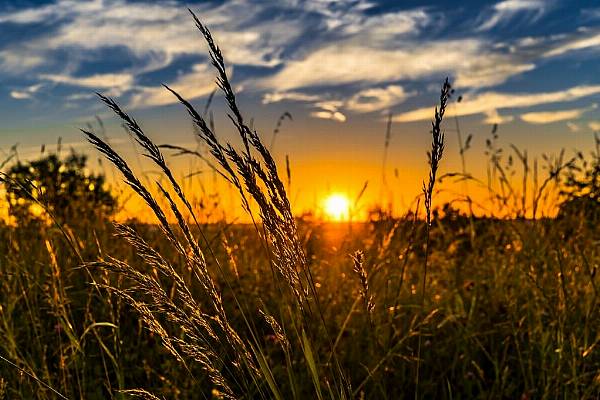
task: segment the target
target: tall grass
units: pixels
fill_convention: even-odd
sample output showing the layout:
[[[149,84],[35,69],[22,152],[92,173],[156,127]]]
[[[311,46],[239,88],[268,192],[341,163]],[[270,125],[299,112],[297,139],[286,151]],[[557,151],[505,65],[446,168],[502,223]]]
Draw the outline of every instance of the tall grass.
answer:
[[[160,337],[171,354],[185,366],[188,358],[201,365],[215,387],[227,398],[236,398],[247,392],[269,397],[283,398],[279,383],[273,377],[272,368],[265,356],[265,349],[258,339],[258,331],[250,317],[255,311],[244,306],[210,247],[203,251],[187,223],[190,218],[207,245],[206,236],[182,188],[167,165],[159,147],[152,142],[137,123],[111,99],[99,95],[103,102],[121,118],[148,158],[156,164],[166,177],[170,187],[166,188],[157,181],[157,188],[167,201],[177,222],[178,234],[169,223],[166,212],[124,160],[108,143],[93,132],[82,130],[88,139],[122,174],[125,181],[152,210],[166,239],[182,258],[194,279],[186,282],[168,262],[133,230],[117,224],[117,233],[136,249],[136,253],[163,276],[175,290],[170,296],[158,276],[141,272],[130,265],[112,258],[88,264],[89,267],[100,267],[136,282],[134,288],[126,291],[113,287],[105,287],[125,301],[138,312],[151,331]],[[237,189],[244,209],[250,214],[269,260],[275,286],[281,296],[277,317],[290,321],[289,334],[267,310],[258,309],[282,342],[289,343],[288,334],[297,341],[298,347],[283,346],[282,350],[287,353],[297,349],[304,355],[307,371],[313,381],[315,397],[322,398],[325,390],[331,396],[346,398],[350,387],[333,352],[333,365],[320,366],[313,339],[317,335],[330,336],[322,311],[313,277],[302,248],[286,191],[270,152],[264,146],[258,134],[246,125],[227,75],[224,59],[209,30],[191,13],[208,46],[213,65],[217,71],[217,84],[223,93],[231,112],[230,118],[242,141],[242,149],[237,151],[231,143],[222,144],[200,114],[191,104],[175,91],[165,86],[185,107],[197,128],[197,133],[209,149],[220,175]],[[238,308],[245,327],[234,328],[224,307],[221,293],[208,267],[207,255],[215,261],[217,272]],[[211,307],[204,312],[191,288],[198,284]],[[295,379],[294,367],[290,363],[288,367],[290,383]],[[163,322],[168,321],[180,328],[173,332]],[[258,207],[260,223],[256,219],[251,202]],[[213,348],[220,348],[223,354],[216,353]],[[292,361],[292,356],[286,353],[286,360]]]

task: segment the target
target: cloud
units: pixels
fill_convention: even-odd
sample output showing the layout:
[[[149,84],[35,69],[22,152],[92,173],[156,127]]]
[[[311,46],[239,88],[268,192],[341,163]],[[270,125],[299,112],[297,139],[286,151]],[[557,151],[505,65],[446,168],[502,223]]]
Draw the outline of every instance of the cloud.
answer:
[[[338,111],[332,111],[323,110],[319,111],[311,112],[311,116],[322,119],[329,119],[334,120],[340,122],[345,122],[346,120],[346,116],[340,112]]]
[[[212,68],[205,64],[195,64],[190,72],[181,75],[167,85],[172,89],[188,100],[190,100],[207,95],[213,91],[215,87],[215,74]],[[132,97],[130,103],[130,108],[140,108],[167,105],[177,103],[178,101],[175,96],[162,86],[156,86],[154,87],[139,87],[135,88],[136,93]],[[227,72],[231,76],[231,69]]]
[[[584,36],[577,36],[568,38],[561,43],[558,44],[544,53],[542,57],[553,57],[562,55],[568,52],[585,49],[594,48],[600,46],[600,33],[592,33],[584,31]]]
[[[469,67],[462,70],[457,71],[454,83],[456,87],[465,88],[473,87],[478,88],[493,86],[503,83],[511,77],[534,69],[536,64],[530,63],[522,63],[516,62],[505,56],[491,54],[486,57],[474,58]]]
[[[95,97],[93,93],[86,92],[84,93],[76,93],[69,95],[66,97],[67,101],[77,101],[90,99]]]
[[[186,9],[174,1],[156,2],[127,2],[123,0],[97,0],[89,2],[61,0],[53,4],[38,8],[32,8],[0,14],[0,23],[29,24],[54,22],[58,27],[52,35],[44,35],[26,43],[26,49],[35,54],[46,54],[60,49],[93,52],[103,48],[120,47],[127,49],[140,60],[140,65],[145,65],[151,59],[158,69],[168,65],[177,57],[188,54],[205,55],[206,47],[199,39],[199,33]],[[248,1],[237,0],[227,2],[219,6],[204,4],[193,8],[204,22],[212,29],[228,60],[234,64],[274,66],[281,62],[280,53],[285,45],[298,36],[302,31],[298,21],[291,20],[283,21],[258,18],[262,8],[254,6]]]
[[[340,32],[346,35],[359,36],[368,42],[377,43],[385,42],[398,37],[409,37],[414,36],[431,23],[431,15],[423,9],[417,9],[397,12],[392,12],[381,14],[363,14],[365,13],[353,14],[353,18],[341,17],[336,23]]]
[[[507,23],[518,15],[521,14],[525,14],[535,21],[541,17],[546,11],[550,2],[541,0],[505,0],[493,5],[491,15],[488,10],[484,14],[485,18],[488,18],[476,29],[480,31],[488,30],[500,25]]]
[[[288,100],[291,101],[316,102],[322,99],[322,96],[309,94],[298,92],[275,92],[273,93],[267,93],[263,96],[262,103],[267,104],[275,103]]]
[[[345,42],[333,45],[327,45],[308,54],[303,58],[289,61],[282,70],[262,82],[263,87],[287,90],[315,86],[331,86],[356,83],[377,83],[444,75],[453,72],[457,77],[456,85],[481,87],[501,83],[514,75],[534,68],[533,64],[515,59],[512,55],[490,52],[486,43],[478,39],[461,39],[457,40],[426,41],[405,43],[401,48],[378,48],[351,42]]]
[[[547,111],[541,112],[533,112],[522,114],[520,117],[523,121],[534,124],[544,124],[568,120],[576,119],[586,112],[596,108],[595,104],[591,107],[574,109],[564,110]]]
[[[56,3],[9,12],[0,15],[0,23],[28,24],[44,22],[51,22],[77,13],[102,11],[103,1],[93,0],[95,1],[82,1],[64,0]]]
[[[359,113],[366,113],[388,109],[392,106],[402,102],[413,93],[407,93],[404,88],[398,85],[389,85],[384,87],[374,87],[361,90],[356,93],[347,99],[335,99],[325,100],[326,95],[315,95],[298,92],[278,92],[266,94],[263,98],[263,104],[268,104],[286,100],[313,103],[312,106],[321,109],[318,111],[312,112],[311,115],[317,118],[333,119],[343,123],[347,119],[340,110],[341,108]]]
[[[446,116],[462,116],[492,112],[493,110],[497,110],[509,108],[524,108],[538,105],[571,101],[590,96],[600,94],[600,85],[591,85],[589,86],[577,86],[564,90],[552,92],[532,93],[510,93],[488,92],[473,96],[471,99],[465,96],[459,106],[450,108],[447,112]],[[394,121],[399,122],[410,122],[431,119],[435,105],[418,109],[403,113],[394,117]]]
[[[600,132],[600,121],[592,121],[588,123],[588,127],[593,131],[596,132]]]
[[[341,101],[333,101],[322,101],[315,104],[315,108],[316,107],[321,109],[317,111],[311,112],[311,116],[322,119],[329,119],[334,120],[340,122],[346,122],[346,116],[338,110],[344,103]]]
[[[116,74],[110,73],[108,74],[98,74],[82,77],[75,77],[67,75],[40,74],[40,78],[54,83],[96,89],[109,89],[114,88],[124,90],[129,89],[132,85],[134,81],[133,75],[125,73],[120,73]]]
[[[42,55],[29,53],[21,48],[11,48],[0,51],[0,71],[11,74],[15,74],[22,73],[41,65],[44,63],[44,58]]]
[[[347,101],[346,106],[350,110],[362,113],[366,113],[385,109],[402,102],[409,96],[400,85],[390,85],[384,88],[372,88],[363,90],[355,94]]]
[[[36,84],[27,87],[21,90],[13,90],[10,92],[10,96],[15,99],[21,100],[26,99],[31,99],[35,93],[39,91],[44,85],[42,84]]]
[[[18,91],[14,90],[10,92],[10,96],[15,99],[21,100],[24,99],[29,99],[31,98],[31,94],[25,91]]]
[[[508,115],[503,116],[498,114],[497,110],[493,109],[486,112],[485,113],[486,117],[483,121],[483,123],[491,125],[495,124],[499,124],[497,125],[508,123],[513,121],[515,117]]]

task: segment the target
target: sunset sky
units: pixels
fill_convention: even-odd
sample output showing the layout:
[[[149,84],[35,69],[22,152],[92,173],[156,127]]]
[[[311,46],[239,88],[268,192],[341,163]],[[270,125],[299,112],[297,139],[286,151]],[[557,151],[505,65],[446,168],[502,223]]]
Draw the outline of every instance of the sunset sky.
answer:
[[[292,200],[299,211],[316,206],[327,192],[344,192],[352,199],[369,180],[365,203],[394,200],[399,210],[408,205],[419,191],[427,170],[426,154],[430,141],[429,128],[442,80],[448,75],[462,101],[450,105],[448,116],[459,115],[463,136],[473,135],[472,147],[467,154],[467,169],[475,175],[485,176],[484,144],[493,124],[499,124],[500,143],[527,149],[532,157],[574,149],[590,150],[594,131],[600,131],[600,4],[596,1],[537,0],[475,1],[386,1],[368,0],[256,1],[244,0],[189,2],[167,1],[4,1],[0,5],[0,151],[5,152],[17,142],[21,158],[37,156],[41,144],[54,144],[61,135],[66,146],[93,154],[77,129],[101,117],[116,148],[129,157],[135,157],[124,131],[93,94],[97,91],[113,97],[138,120],[156,142],[195,146],[190,120],[161,83],[169,85],[202,109],[214,87],[215,74],[207,61],[207,48],[186,9],[191,8],[213,33],[229,65],[243,112],[269,144],[278,116],[289,110],[294,120],[284,120],[273,150],[280,163],[289,155],[292,169]],[[446,120],[447,149],[441,172],[460,170],[454,118]],[[218,134],[224,139],[235,140],[219,94],[212,105]],[[393,121],[386,173],[390,194],[382,195],[382,160],[387,114],[392,113]],[[172,160],[181,171],[191,168],[188,161]]]

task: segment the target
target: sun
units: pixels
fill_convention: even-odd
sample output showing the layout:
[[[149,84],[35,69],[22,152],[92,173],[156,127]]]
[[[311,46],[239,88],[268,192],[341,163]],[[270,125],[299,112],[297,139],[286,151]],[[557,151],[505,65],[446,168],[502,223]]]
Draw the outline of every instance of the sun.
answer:
[[[325,213],[329,219],[336,221],[340,221],[345,220],[349,218],[350,204],[349,199],[344,194],[334,193],[325,198],[323,203]]]

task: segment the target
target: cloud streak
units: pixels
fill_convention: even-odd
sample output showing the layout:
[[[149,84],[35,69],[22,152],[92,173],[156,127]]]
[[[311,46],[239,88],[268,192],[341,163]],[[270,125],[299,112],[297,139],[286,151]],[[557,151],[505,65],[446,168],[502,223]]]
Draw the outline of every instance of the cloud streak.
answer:
[[[568,120],[572,120],[581,117],[584,113],[597,108],[595,104],[592,107],[563,110],[548,111],[538,112],[533,112],[522,114],[520,117],[523,121],[534,124],[545,124]]]
[[[205,64],[195,64],[191,72],[181,75],[167,85],[185,98],[189,100],[208,95],[215,87],[215,75],[212,69]],[[135,93],[132,97],[130,104],[130,108],[140,108],[160,106],[177,103],[179,101],[167,90],[162,86],[153,86],[151,87],[139,87],[135,88]],[[232,71],[229,71],[230,76]]]
[[[447,116],[465,116],[486,113],[494,113],[501,109],[517,108],[524,108],[547,104],[572,101],[600,94],[600,85],[590,85],[588,86],[577,86],[564,90],[552,92],[532,93],[510,93],[488,92],[476,95],[470,98],[466,96],[460,104],[456,107],[451,107],[447,112]],[[434,106],[429,107],[424,107],[397,115],[394,119],[397,122],[409,122],[425,120],[430,120]]]
[[[519,15],[525,15],[531,18],[532,21],[535,21],[541,17],[546,11],[550,2],[541,0],[506,0],[495,4],[492,8],[491,13],[486,12],[484,15],[486,19],[476,30],[483,31],[488,30],[507,23]]]

